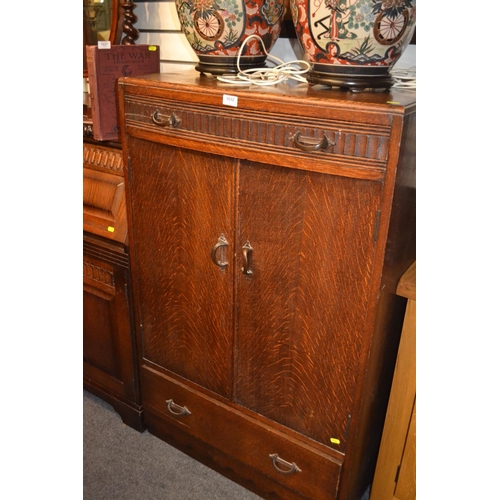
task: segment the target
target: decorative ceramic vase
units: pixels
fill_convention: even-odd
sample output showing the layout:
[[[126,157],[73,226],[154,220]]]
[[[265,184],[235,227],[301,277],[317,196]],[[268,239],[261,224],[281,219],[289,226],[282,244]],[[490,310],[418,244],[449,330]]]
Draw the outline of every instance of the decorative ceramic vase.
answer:
[[[200,63],[195,67],[199,72],[219,75],[238,72],[237,57],[242,44],[250,35],[257,35],[262,39],[265,49],[269,52],[279,36],[282,21],[285,13],[284,0],[175,0],[178,15],[182,31],[197,55]],[[239,65],[242,70],[264,66],[267,56],[259,40],[253,38],[246,43],[239,59]]]
[[[354,91],[369,89],[387,89],[394,83],[390,71],[408,45],[413,35],[416,22],[416,0],[290,0],[292,19],[299,40],[304,50],[306,59],[312,65],[308,77],[309,82],[350,89]]]

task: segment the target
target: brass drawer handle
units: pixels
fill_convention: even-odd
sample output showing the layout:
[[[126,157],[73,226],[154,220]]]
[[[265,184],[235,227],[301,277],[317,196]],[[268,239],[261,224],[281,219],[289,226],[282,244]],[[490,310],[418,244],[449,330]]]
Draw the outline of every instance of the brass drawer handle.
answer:
[[[169,126],[174,128],[178,128],[181,124],[181,120],[177,118],[173,111],[168,118],[164,120],[165,116],[160,114],[159,110],[155,110],[155,111],[151,116],[151,120],[157,125],[162,127]]]
[[[172,399],[166,401],[167,407],[170,413],[171,413],[176,416],[179,416],[190,415],[191,413],[187,408],[186,406],[182,407],[181,406],[174,403]]]
[[[225,234],[221,234],[218,239],[217,242],[212,249],[211,253],[211,257],[214,264],[222,268],[224,268],[229,265],[227,261],[222,261],[218,260],[217,255],[217,251],[221,248],[227,247],[228,246],[228,242],[224,235]]]
[[[279,472],[283,474],[291,474],[297,472],[302,472],[301,470],[294,462],[290,463],[280,458],[276,452],[275,454],[271,454],[268,456],[272,459],[274,468]],[[283,469],[277,466],[279,464],[287,469]]]
[[[253,272],[250,268],[249,257],[253,250],[253,249],[249,241],[247,241],[243,247],[242,246],[244,263],[242,270],[243,274],[249,276],[253,274]]]
[[[311,140],[306,140],[302,142],[300,141],[301,137],[301,133],[297,131],[293,138],[294,146],[305,152],[310,152],[322,150],[326,150],[330,145],[332,146],[336,144],[329,140],[325,133],[322,139],[318,142],[314,143],[310,142]]]

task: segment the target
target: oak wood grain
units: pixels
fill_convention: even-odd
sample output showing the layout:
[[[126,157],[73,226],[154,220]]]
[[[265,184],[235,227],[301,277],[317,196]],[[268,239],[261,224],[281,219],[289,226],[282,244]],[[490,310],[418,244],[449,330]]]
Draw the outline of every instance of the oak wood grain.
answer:
[[[233,405],[217,402],[200,391],[189,387],[181,381],[161,374],[150,368],[143,368],[141,373],[144,389],[144,402],[146,409],[162,416],[169,426],[185,431],[210,446],[221,448],[236,463],[245,463],[252,466],[254,470],[309,498],[317,500],[329,500],[336,495],[341,464],[333,455],[313,448],[286,432],[286,428],[279,428],[253,418]],[[168,410],[166,402],[171,399],[189,410],[189,414],[175,414]],[[274,453],[283,460],[296,465],[299,470],[285,474],[292,469],[287,465],[277,465],[284,473],[279,471],[273,464]]]
[[[84,233],[83,250],[83,371],[85,388],[112,404],[125,421],[138,430],[143,430],[138,384],[130,296],[130,280],[128,264],[128,255],[123,245]]]
[[[251,261],[252,275],[248,277],[238,272],[237,365],[237,399],[242,405],[330,446],[345,452],[355,381],[367,302],[367,292],[371,277],[375,229],[380,193],[380,184],[298,171],[284,171],[278,168],[254,164],[242,164],[239,183],[239,246],[248,240],[254,248]],[[340,445],[332,445],[330,438],[339,439]]]
[[[118,89],[126,171],[136,323],[145,393],[145,419],[156,432],[209,463],[268,498],[292,498],[358,500],[372,479],[395,362],[404,309],[404,299],[395,295],[397,279],[414,259],[415,97],[407,93],[342,93],[305,85],[280,85],[273,89],[234,88],[194,74],[159,75],[119,80]],[[280,429],[283,451],[276,451],[283,460],[299,463],[286,452],[298,442],[314,454],[304,461],[314,463],[325,453],[342,466],[340,472],[314,491],[298,483],[292,489],[280,472],[272,481],[264,480],[261,464],[237,450],[265,450],[267,434],[254,431],[261,428]],[[206,415],[207,429],[200,423],[176,422],[163,405],[170,391],[179,401],[177,409],[191,406]],[[222,269],[213,263],[210,250],[223,233],[229,244],[219,250],[228,265]],[[238,106],[231,109],[222,103],[226,92],[237,98]],[[328,141],[314,151],[305,151],[297,137],[308,144]],[[167,118],[159,127],[151,119],[156,110]]]
[[[130,156],[133,167],[131,182],[132,225],[135,236],[133,247],[137,291],[140,308],[142,349],[144,358],[166,369],[191,380],[221,395],[231,398],[233,370],[233,307],[232,280],[234,264],[220,269],[211,259],[211,251],[221,234],[225,235],[234,249],[232,186],[234,182],[234,161],[210,157],[201,152],[187,152],[177,148],[167,148],[155,143],[133,139]],[[227,259],[231,261],[231,255],[228,251]]]

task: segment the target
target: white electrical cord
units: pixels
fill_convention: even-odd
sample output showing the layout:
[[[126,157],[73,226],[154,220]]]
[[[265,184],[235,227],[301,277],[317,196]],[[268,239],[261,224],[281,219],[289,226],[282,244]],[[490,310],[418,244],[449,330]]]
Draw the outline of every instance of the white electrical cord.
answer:
[[[280,59],[268,53],[261,38],[257,35],[250,35],[243,42],[238,52],[237,59],[237,65],[238,73],[235,75],[227,75],[217,76],[217,80],[227,83],[234,84],[268,86],[278,84],[288,79],[292,79],[304,83],[308,83],[308,80],[302,76],[309,72],[311,66],[307,61],[301,60],[294,60],[286,63]],[[240,59],[245,46],[251,39],[256,39],[261,43],[263,50],[267,57],[267,61],[271,60],[277,65],[273,67],[253,68],[242,70],[240,66]],[[391,70],[391,76],[397,81],[391,86],[394,88],[416,90],[416,66],[409,68],[396,67]]]
[[[235,75],[225,75],[216,77],[218,80],[226,83],[264,86],[275,85],[289,78],[300,82],[307,83],[307,79],[302,76],[310,70],[310,64],[302,60],[296,60],[286,63],[280,59],[268,53],[261,38],[257,35],[250,35],[243,43],[238,52],[237,63],[238,73]],[[241,70],[240,65],[240,59],[243,49],[248,41],[253,39],[259,40],[267,57],[267,60],[271,59],[276,66],[269,68],[253,68],[245,70]]]
[[[391,70],[391,76],[397,81],[393,84],[392,88],[416,90],[416,66],[412,66],[414,67],[408,68],[396,67]]]

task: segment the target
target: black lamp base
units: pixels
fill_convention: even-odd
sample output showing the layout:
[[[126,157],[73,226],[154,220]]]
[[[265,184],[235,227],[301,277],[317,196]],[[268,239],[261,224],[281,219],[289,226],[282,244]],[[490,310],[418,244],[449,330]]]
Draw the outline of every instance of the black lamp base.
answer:
[[[204,74],[210,74],[216,76],[235,74],[239,73],[238,66],[238,62],[237,57],[207,56],[202,56],[198,55],[199,62],[195,67],[196,70]],[[241,71],[248,69],[261,68],[265,67],[266,55],[262,56],[241,56],[239,62],[239,67]]]
[[[378,71],[371,74],[368,72],[361,72],[358,74],[350,70],[342,71],[342,68],[329,67],[325,68],[326,65],[321,65],[323,70],[318,70],[315,64],[306,76],[307,80],[312,84],[319,84],[331,87],[349,90],[354,92],[373,91],[387,91],[396,82],[386,69],[382,72]]]

